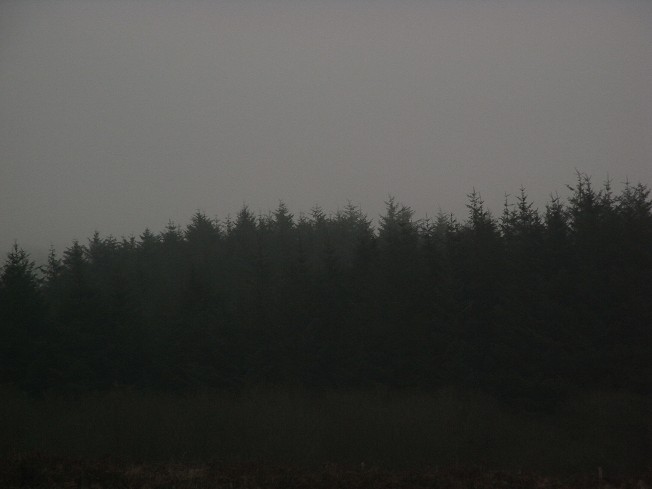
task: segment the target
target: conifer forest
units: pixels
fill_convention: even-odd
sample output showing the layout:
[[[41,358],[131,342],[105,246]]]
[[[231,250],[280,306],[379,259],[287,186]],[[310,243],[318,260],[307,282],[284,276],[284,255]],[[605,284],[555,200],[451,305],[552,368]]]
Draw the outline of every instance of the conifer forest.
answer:
[[[37,265],[18,243],[6,253],[0,277],[0,384],[15,403],[116,392],[138,398],[141,410],[147,396],[184,399],[205,395],[238,397],[246,392],[302,392],[307,394],[368,392],[389,397],[454,392],[472,393],[472,405],[495,405],[513,417],[523,416],[555,419],[581,393],[594,392],[650,407],[652,388],[652,200],[645,184],[626,184],[619,192],[580,173],[564,198],[553,195],[541,210],[534,206],[524,189],[506,198],[503,211],[490,212],[475,189],[468,196],[466,216],[444,214],[416,219],[415,211],[390,196],[384,213],[375,221],[352,203],[333,213],[316,206],[306,214],[293,215],[282,202],[269,214],[257,215],[244,205],[233,217],[215,219],[198,210],[184,227],[171,222],[159,233],[146,229],[137,237],[117,238],[96,232],[85,242],[74,241],[66,250],[51,250],[47,264]],[[645,414],[622,421],[629,431],[618,438],[630,451],[622,456],[623,467],[646,467],[652,455],[652,426]]]

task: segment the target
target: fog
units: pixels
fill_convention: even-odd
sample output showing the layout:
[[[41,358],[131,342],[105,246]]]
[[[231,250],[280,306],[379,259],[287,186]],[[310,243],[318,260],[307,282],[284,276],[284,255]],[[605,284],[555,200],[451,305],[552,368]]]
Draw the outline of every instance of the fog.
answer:
[[[8,251],[14,240],[38,256],[52,243],[60,252],[74,237],[84,241],[94,230],[118,236],[138,235],[147,227],[159,232],[170,219],[184,225],[197,208],[222,219],[245,204],[263,214],[283,200],[296,215],[318,204],[332,212],[352,201],[374,218],[382,212],[389,193],[416,209],[417,216],[434,215],[440,209],[465,217],[466,194],[475,186],[491,209],[500,213],[505,194],[524,186],[541,208],[552,191],[565,195],[565,183],[573,183],[576,168],[593,176],[598,184],[610,176],[616,186],[626,179],[652,184],[652,3],[647,1],[354,1],[333,0],[201,1],[0,1],[0,250]]]

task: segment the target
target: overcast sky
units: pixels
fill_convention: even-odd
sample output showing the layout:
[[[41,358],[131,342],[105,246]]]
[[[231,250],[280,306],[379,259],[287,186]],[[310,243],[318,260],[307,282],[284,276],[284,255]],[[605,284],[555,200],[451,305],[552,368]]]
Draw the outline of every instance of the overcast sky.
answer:
[[[170,218],[184,225],[197,208],[212,216],[234,215],[245,201],[256,212],[274,209],[282,198],[293,212],[308,211],[316,202],[330,212],[352,200],[375,219],[390,193],[422,216],[444,210],[465,218],[466,194],[475,186],[493,211],[500,213],[505,192],[516,193],[522,184],[541,207],[549,194],[573,182],[575,168],[593,175],[598,184],[609,175],[618,183],[626,178],[652,185],[652,2],[645,0],[438,1],[338,0],[182,1],[148,0],[56,1],[0,0],[0,250],[8,251],[14,240],[37,253],[52,244],[60,251],[75,238],[85,241],[96,229],[105,234],[138,235],[147,227],[160,232]]]

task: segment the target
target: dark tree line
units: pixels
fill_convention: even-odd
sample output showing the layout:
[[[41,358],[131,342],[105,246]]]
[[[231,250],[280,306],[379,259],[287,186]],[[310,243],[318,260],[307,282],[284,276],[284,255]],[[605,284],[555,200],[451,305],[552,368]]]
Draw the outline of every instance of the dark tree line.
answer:
[[[234,218],[219,222],[198,211],[184,230],[171,222],[161,234],[146,230],[140,237],[120,240],[95,234],[84,244],[75,242],[58,257],[52,250],[47,265],[40,270],[16,244],[8,255],[0,275],[0,381],[34,393],[49,389],[102,389],[121,384],[151,389],[239,388],[258,384],[345,388],[379,386],[426,389],[450,386],[485,390],[503,399],[531,407],[551,405],[579,388],[613,389],[652,394],[652,202],[646,185],[628,185],[616,196],[608,183],[596,190],[587,176],[579,174],[568,201],[553,197],[542,212],[534,208],[523,189],[513,201],[507,199],[501,217],[493,217],[476,191],[469,195],[467,218],[461,223],[449,214],[416,221],[412,210],[390,198],[376,229],[359,208],[350,204],[332,216],[317,207],[297,218],[282,203],[272,214],[256,216],[245,205]]]

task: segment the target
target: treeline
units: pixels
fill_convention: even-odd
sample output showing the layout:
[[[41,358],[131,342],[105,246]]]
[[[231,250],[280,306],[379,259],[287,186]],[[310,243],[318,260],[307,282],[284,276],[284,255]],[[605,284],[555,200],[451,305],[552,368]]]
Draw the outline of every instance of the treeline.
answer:
[[[547,408],[581,388],[652,394],[652,202],[646,185],[627,185],[616,195],[608,182],[597,190],[587,175],[579,174],[566,202],[554,196],[542,212],[533,207],[524,190],[494,218],[476,192],[469,194],[467,219],[441,214],[433,219],[415,219],[413,210],[390,198],[377,226],[357,207],[351,204],[332,215],[315,206],[309,215],[293,216],[282,202],[272,214],[256,216],[245,205],[234,218],[219,222],[198,211],[184,229],[171,223],[159,234],[147,230],[138,238],[120,239],[95,233],[86,245],[75,241],[59,258],[52,249],[46,266],[38,268],[17,244],[8,254],[0,275],[0,382],[28,391],[106,389],[116,385],[161,390],[185,390],[205,387],[236,390],[256,385],[284,385],[312,388],[404,388],[430,390],[445,387],[478,389],[527,409]]]

